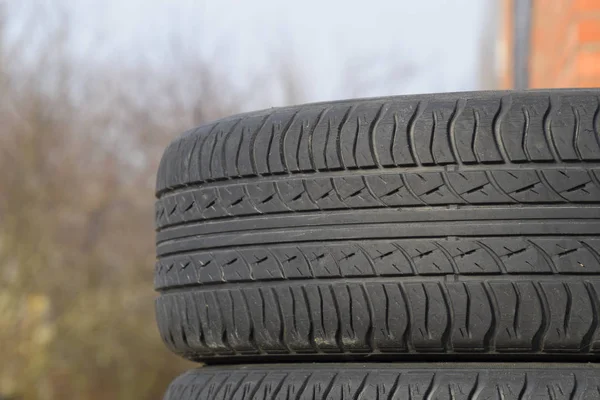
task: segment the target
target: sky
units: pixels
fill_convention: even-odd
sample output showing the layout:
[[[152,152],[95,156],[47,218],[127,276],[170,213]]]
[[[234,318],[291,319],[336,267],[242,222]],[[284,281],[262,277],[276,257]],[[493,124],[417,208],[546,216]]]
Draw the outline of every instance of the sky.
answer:
[[[339,74],[350,69],[356,79],[370,87],[366,94],[377,95],[471,90],[479,88],[479,65],[482,33],[489,23],[485,17],[491,0],[224,0],[54,0],[62,4],[75,28],[74,51],[110,59],[117,54],[119,62],[142,62],[159,65],[173,61],[171,49],[175,46],[181,52],[214,59],[227,70],[235,81],[242,82],[254,73],[268,71],[273,68],[273,54],[287,58],[302,72],[311,100],[328,100],[341,94]],[[36,0],[47,3],[53,0]]]

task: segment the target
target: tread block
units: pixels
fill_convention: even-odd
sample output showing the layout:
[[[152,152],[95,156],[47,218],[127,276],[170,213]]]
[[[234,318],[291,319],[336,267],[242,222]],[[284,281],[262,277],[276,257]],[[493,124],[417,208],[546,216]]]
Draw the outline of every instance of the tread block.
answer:
[[[424,165],[443,165],[457,163],[450,147],[449,134],[448,135],[450,123],[456,111],[456,102],[432,102],[423,105],[423,109],[414,123],[414,133],[413,131],[415,149],[417,159]]]
[[[542,308],[542,299],[532,282],[493,282],[489,284],[497,305],[497,313],[495,317],[498,322],[496,338],[496,347],[498,351],[531,350],[539,350],[541,346],[536,341],[543,328],[543,316],[546,311]]]
[[[406,184],[409,185],[415,195],[423,199],[424,202],[428,204],[458,204],[462,202],[449,188],[443,178],[442,173],[423,173],[411,174],[406,176]]]
[[[291,210],[281,198],[277,190],[277,186],[272,182],[265,182],[252,185],[245,185],[246,192],[248,192],[249,200],[255,210],[262,214],[275,213],[279,213]]]
[[[561,159],[566,161],[587,160],[598,160],[600,157],[600,144],[598,141],[598,128],[595,121],[596,115],[598,111],[598,100],[597,96],[564,96],[560,98],[560,105],[550,121],[550,127],[553,141]]]
[[[381,202],[388,206],[408,206],[422,204],[422,202],[411,193],[408,189],[402,175],[379,175],[377,176],[366,176],[365,179],[369,187],[378,199]]]
[[[540,162],[553,160],[544,132],[544,123],[546,114],[549,112],[550,101],[548,96],[535,96],[514,96],[506,114],[500,126],[503,145],[508,155],[509,159],[513,162],[522,162],[535,161]]]
[[[500,111],[501,100],[497,98],[486,100],[476,100],[468,99],[464,107],[456,118],[454,130],[456,144],[461,161],[467,164],[482,163],[491,163],[502,162],[503,159],[495,139],[494,125],[497,117]]]
[[[312,135],[312,152],[316,170],[331,170],[340,169],[343,165],[340,156],[342,151],[338,148],[340,141],[341,131],[347,119],[351,108],[346,106],[334,106],[326,109],[320,117]]]
[[[451,334],[451,340],[454,350],[459,349],[466,352],[481,352],[489,349],[489,343],[486,343],[493,326],[492,308],[485,287],[479,282],[451,282],[446,285],[448,293],[454,312],[454,317],[453,330]]]

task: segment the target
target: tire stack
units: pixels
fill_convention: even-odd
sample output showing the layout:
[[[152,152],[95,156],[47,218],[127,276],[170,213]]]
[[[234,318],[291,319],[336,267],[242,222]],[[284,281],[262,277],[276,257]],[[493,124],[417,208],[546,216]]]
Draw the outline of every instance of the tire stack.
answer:
[[[155,274],[157,320],[163,341],[176,354],[209,365],[180,375],[168,388],[165,400],[261,400],[600,399],[600,269],[600,90],[558,90],[548,91],[455,93],[342,101],[273,109],[229,117],[190,131],[175,140],[166,150],[157,175],[157,260]]]

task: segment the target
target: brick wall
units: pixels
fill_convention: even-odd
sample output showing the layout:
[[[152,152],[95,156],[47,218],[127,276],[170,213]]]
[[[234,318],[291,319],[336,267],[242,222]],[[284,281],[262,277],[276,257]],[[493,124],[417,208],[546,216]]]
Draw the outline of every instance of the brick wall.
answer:
[[[600,87],[600,0],[532,0],[533,4],[531,27],[531,44],[529,64],[530,78],[530,87],[535,88],[570,87]],[[503,20],[501,36],[501,45],[505,54],[503,58],[500,85],[504,88],[512,87],[513,78],[512,74],[513,18],[513,0],[503,0]]]

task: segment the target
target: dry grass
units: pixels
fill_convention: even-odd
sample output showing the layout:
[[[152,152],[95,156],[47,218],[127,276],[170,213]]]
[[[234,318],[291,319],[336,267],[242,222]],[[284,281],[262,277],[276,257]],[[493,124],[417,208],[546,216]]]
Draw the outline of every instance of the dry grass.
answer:
[[[278,90],[265,90],[265,77],[253,77],[245,90],[235,87],[215,62],[174,52],[172,66],[156,70],[144,65],[131,67],[114,63],[89,63],[68,51],[72,33],[63,13],[33,7],[21,21],[21,29],[8,40],[6,33],[11,14],[0,5],[0,73],[0,350],[0,395],[26,399],[159,399],[170,380],[191,365],[169,353],[161,343],[154,321],[152,278],[154,259],[153,193],[155,172],[163,147],[178,133],[201,123],[257,105],[295,103],[303,101],[304,88],[289,56],[268,72],[267,85]],[[361,71],[354,71],[346,88],[354,93]]]
[[[32,53],[33,38],[25,36],[9,41],[0,35],[0,252],[0,344],[3,359],[0,365],[0,396],[13,395],[25,399],[158,399],[172,378],[191,365],[168,353],[160,341],[154,322],[152,278],[154,259],[153,195],[154,175],[162,149],[175,134],[209,119],[240,111],[241,103],[216,101],[216,91],[227,90],[225,80],[214,88],[207,62],[191,59],[177,75],[168,70],[161,73],[145,68],[91,66],[82,70],[65,49],[69,32],[62,28],[49,31]]]

